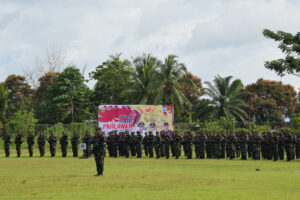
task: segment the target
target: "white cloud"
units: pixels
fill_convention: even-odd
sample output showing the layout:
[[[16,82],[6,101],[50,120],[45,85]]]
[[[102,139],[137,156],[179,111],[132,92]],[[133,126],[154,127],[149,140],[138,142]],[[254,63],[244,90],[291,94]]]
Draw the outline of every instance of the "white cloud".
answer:
[[[61,0],[45,1],[30,0],[26,1],[0,1],[0,82],[12,73],[22,74],[22,70],[27,67],[33,65],[35,57],[44,54],[44,49],[52,45],[60,46],[67,51],[68,62],[73,63],[80,67],[87,66],[87,70],[90,71],[100,64],[112,54],[122,52],[124,57],[140,55],[144,52],[149,52],[162,59],[168,54],[175,54],[179,56],[180,61],[185,62],[189,70],[205,80],[212,80],[215,75],[232,75],[236,78],[241,78],[245,84],[254,82],[259,78],[281,80],[276,74],[264,68],[264,61],[283,56],[277,48],[277,44],[270,40],[264,38],[261,33],[263,28],[268,28],[274,30],[282,30],[293,33],[299,32],[300,22],[300,2],[284,0],[216,0],[212,1],[196,0],[148,0],[144,1],[132,0],[127,1],[121,0],[95,0],[81,1]],[[290,83],[296,87],[300,87],[300,79],[290,75],[282,78],[283,82]]]

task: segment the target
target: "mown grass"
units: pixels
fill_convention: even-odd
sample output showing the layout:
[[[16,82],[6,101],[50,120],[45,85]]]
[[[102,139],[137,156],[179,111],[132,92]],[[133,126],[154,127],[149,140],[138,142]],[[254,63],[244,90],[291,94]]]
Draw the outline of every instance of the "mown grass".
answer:
[[[150,200],[154,199],[158,200],[163,199],[173,200],[210,199],[226,200],[235,199],[281,199],[300,199],[300,159],[291,162],[281,161],[276,162],[263,160],[259,161],[247,160],[248,161],[222,159],[218,160],[209,159],[203,160],[187,160],[183,158],[176,160],[172,158],[168,160],[164,159],[155,159],[145,158],[141,159],[131,158],[106,158],[104,176],[99,178],[92,175],[96,173],[94,159],[61,158],[60,154],[54,158],[47,156],[43,158],[37,157],[29,158],[27,152],[23,152],[24,157],[16,158],[13,151],[10,158],[5,158],[1,149],[0,154],[0,200],[7,200],[49,199],[66,200],[80,199],[84,200],[105,199],[128,200],[137,199]]]

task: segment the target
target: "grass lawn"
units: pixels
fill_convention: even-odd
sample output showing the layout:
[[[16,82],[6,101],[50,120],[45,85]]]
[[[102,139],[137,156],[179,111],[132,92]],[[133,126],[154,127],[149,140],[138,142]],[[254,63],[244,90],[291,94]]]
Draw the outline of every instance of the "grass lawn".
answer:
[[[226,200],[235,199],[263,199],[278,199],[283,200],[300,199],[300,159],[291,162],[281,161],[276,162],[263,160],[259,161],[224,160],[195,160],[187,160],[183,158],[176,160],[172,158],[168,160],[164,159],[155,159],[145,158],[141,159],[131,158],[127,159],[123,158],[105,158],[104,177],[96,177],[92,176],[96,173],[94,159],[61,158],[60,154],[55,158],[51,158],[48,153],[44,158],[37,157],[29,158],[27,151],[23,150],[24,157],[16,158],[14,151],[9,159],[4,157],[2,148],[0,154],[0,200],[55,199],[59,200],[76,199],[88,200],[103,199],[107,200],[112,199],[120,200],[135,199],[140,199],[144,200],[153,199],[157,200],[162,199],[177,200],[208,199]],[[256,171],[257,167],[261,171]]]

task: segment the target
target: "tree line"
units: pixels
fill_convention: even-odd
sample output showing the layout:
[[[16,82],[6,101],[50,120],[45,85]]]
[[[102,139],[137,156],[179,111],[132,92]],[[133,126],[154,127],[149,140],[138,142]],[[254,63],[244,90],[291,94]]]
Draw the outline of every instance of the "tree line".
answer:
[[[61,71],[49,70],[38,77],[38,82],[35,87],[28,82],[28,77],[14,74],[8,76],[4,82],[0,83],[0,120],[3,127],[7,124],[13,125],[19,123],[33,123],[48,124],[81,122],[97,118],[97,106],[103,104],[173,104],[175,111],[175,121],[180,122],[198,122],[219,120],[223,118],[242,123],[250,122],[259,123],[275,123],[283,126],[285,118],[289,117],[298,129],[300,124],[299,103],[297,99],[297,94],[293,86],[278,81],[258,79],[255,83],[244,85],[240,79],[235,79],[231,76],[223,77],[216,75],[213,80],[202,83],[201,78],[190,72],[185,64],[181,62],[176,55],[168,55],[162,61],[151,54],[145,54],[130,59],[122,58],[121,54],[117,54],[110,57],[92,71],[86,80],[82,71],[74,65],[67,66]],[[282,43],[278,46],[289,55],[284,59],[293,61],[290,67],[288,61],[266,61],[266,67],[279,73],[299,73],[299,40],[299,33],[294,36],[283,32],[275,33],[269,30],[264,30],[262,34]],[[87,81],[95,81],[94,86],[90,89],[87,85]],[[295,54],[293,58],[292,50]]]

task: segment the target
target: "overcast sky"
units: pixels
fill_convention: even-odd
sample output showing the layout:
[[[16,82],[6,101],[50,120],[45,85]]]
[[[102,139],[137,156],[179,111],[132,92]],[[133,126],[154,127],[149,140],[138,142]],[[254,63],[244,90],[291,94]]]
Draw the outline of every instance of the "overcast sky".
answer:
[[[211,81],[217,73],[222,76],[232,75],[236,78],[240,78],[246,84],[252,83],[261,78],[273,80],[281,80],[275,73],[264,68],[264,62],[273,59],[283,57],[275,42],[263,37],[262,32],[264,28],[295,33],[300,31],[300,1],[294,0],[173,0],[75,0],[0,0],[0,83],[10,74],[23,74],[24,69],[33,65],[36,58],[44,55],[45,49],[54,45],[67,53],[67,62],[75,64],[79,68],[87,67],[87,72],[91,71],[111,55],[122,52],[123,58],[134,57],[143,53],[151,53],[155,56],[162,59],[169,54],[175,54],[179,56],[179,61],[185,63],[189,71],[198,76],[204,81]],[[292,84],[296,89],[300,87],[300,79],[292,75],[288,75],[282,78],[283,82]]]

